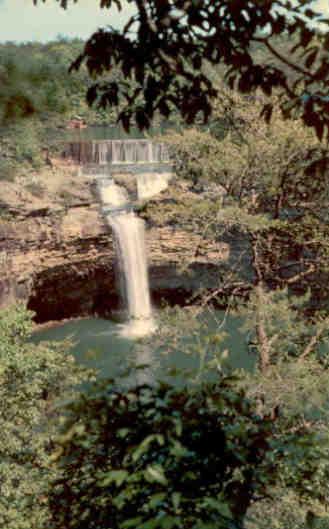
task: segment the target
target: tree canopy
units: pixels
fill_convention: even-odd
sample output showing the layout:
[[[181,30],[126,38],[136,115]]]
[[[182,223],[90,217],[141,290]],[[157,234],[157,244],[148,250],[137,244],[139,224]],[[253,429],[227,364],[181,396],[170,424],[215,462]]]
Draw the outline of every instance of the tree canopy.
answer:
[[[312,8],[312,0],[306,0],[296,3],[284,0],[235,0],[129,0],[136,6],[136,12],[121,31],[110,27],[100,29],[89,38],[83,51],[71,65],[71,69],[78,69],[84,62],[95,81],[86,94],[90,105],[95,102],[102,107],[118,107],[120,101],[126,102],[119,114],[118,120],[128,129],[132,120],[136,121],[141,129],[148,128],[153,117],[158,112],[166,118],[173,112],[178,112],[187,123],[192,123],[201,112],[206,122],[211,113],[213,99],[218,93],[218,89],[204,69],[206,63],[225,66],[225,78],[229,85],[247,94],[260,88],[267,96],[277,89],[281,95],[281,107],[287,117],[298,112],[306,125],[314,127],[320,139],[329,132],[329,103],[328,99],[329,63],[328,55],[329,35],[316,29],[321,17],[322,28],[329,24],[329,19],[325,19]],[[270,52],[271,60],[259,63],[251,54],[251,47],[257,43]],[[105,8],[123,8],[122,0],[101,0],[100,5]],[[287,45],[284,54],[276,47],[275,38],[281,35],[287,36]],[[120,79],[104,78],[104,74],[108,74],[118,67],[124,75]],[[272,110],[271,103],[265,103],[262,111],[269,120]],[[60,0],[63,9],[69,5],[69,0]]]

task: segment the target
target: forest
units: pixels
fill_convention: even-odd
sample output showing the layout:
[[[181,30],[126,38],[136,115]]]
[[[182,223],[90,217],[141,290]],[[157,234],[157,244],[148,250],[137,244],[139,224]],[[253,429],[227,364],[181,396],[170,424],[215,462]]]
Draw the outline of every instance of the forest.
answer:
[[[109,342],[107,354],[118,359],[119,369],[107,376],[77,355],[73,336],[68,332],[64,340],[37,340],[38,323],[53,319],[37,314],[28,296],[20,296],[18,286],[0,313],[0,527],[11,529],[329,529],[329,305],[329,224],[328,211],[329,183],[326,115],[318,117],[326,96],[309,103],[288,64],[282,68],[287,78],[275,84],[271,76],[258,86],[253,73],[239,72],[240,78],[227,80],[224,66],[206,55],[206,65],[199,66],[195,49],[194,70],[171,70],[170,51],[161,66],[180,81],[161,97],[156,71],[151,96],[143,67],[133,75],[122,59],[121,40],[111,40],[113,57],[120,56],[107,78],[103,53],[95,57],[95,44],[61,37],[50,43],[0,44],[0,262],[5,277],[7,266],[19,256],[28,269],[30,239],[34,242],[32,228],[18,238],[16,231],[29,222],[39,223],[45,275],[42,306],[52,299],[49,285],[61,272],[55,252],[62,252],[71,271],[60,288],[67,291],[85,281],[82,268],[94,259],[83,247],[90,238],[95,256],[110,235],[95,233],[86,236],[79,223],[67,228],[70,239],[61,247],[63,225],[81,207],[96,210],[90,183],[73,161],[63,163],[62,152],[70,137],[71,120],[83,121],[91,132],[99,126],[143,129],[145,137],[168,148],[173,174],[167,189],[149,200],[133,200],[133,211],[158,241],[168,229],[174,238],[181,233],[170,267],[161,255],[158,273],[176,273],[170,292],[154,310],[157,326],[152,335],[128,342],[136,360],[130,364],[122,358],[121,342]],[[325,76],[314,53],[323,44],[317,32],[306,39],[302,22],[301,37],[274,31],[276,49],[285,51],[293,36],[296,50],[304,46],[308,67],[318,68],[308,86],[322,92]],[[271,49],[258,39],[249,50],[253,65],[270,65],[271,72],[280,67],[278,57],[271,58]],[[61,196],[51,182],[62,173],[71,179]],[[171,122],[168,130],[152,139],[146,129],[163,122]],[[194,262],[202,262],[209,276],[204,284],[196,277]],[[7,196],[30,197],[29,209],[9,201]],[[99,319],[99,310],[86,308],[80,320]],[[242,336],[243,352],[234,351],[236,335]],[[26,283],[31,285],[40,272],[33,269]],[[281,98],[286,86],[294,105]],[[241,355],[248,359],[248,368],[234,360]],[[154,358],[159,359],[160,369],[149,371]],[[196,86],[194,78],[199,69],[204,77]],[[194,90],[200,90],[200,101],[193,104]],[[126,181],[119,170],[116,185]],[[132,184],[128,179],[124,187],[131,195]],[[74,245],[80,261],[69,254]],[[290,95],[295,82],[298,99]],[[188,240],[186,253],[178,246]],[[54,290],[59,298],[62,292],[56,283]],[[179,84],[184,75],[191,85]],[[177,95],[186,89],[185,102]],[[124,83],[132,78],[131,92]],[[41,250],[32,242],[33,253]]]
[[[72,76],[69,72],[69,66],[84,45],[80,40],[70,41],[60,38],[56,41],[46,44],[32,43],[17,45],[12,43],[0,44],[0,74],[1,84],[0,88],[1,158],[1,178],[5,180],[14,178],[17,171],[39,169],[43,164],[42,149],[52,149],[55,153],[60,149],[59,144],[69,120],[78,117],[91,125],[115,123],[115,116],[107,111],[91,109],[86,102],[85,96],[86,88],[91,82],[86,69]]]

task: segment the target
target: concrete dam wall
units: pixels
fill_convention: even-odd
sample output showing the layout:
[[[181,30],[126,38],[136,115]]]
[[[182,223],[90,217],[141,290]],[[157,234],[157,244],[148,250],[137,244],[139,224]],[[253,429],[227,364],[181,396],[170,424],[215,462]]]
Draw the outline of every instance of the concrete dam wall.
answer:
[[[126,139],[124,140],[105,140],[79,141],[71,142],[67,144],[64,152],[64,156],[72,159],[80,164],[92,164],[103,165],[112,164],[165,163],[169,163],[169,156],[168,147],[162,143],[157,143],[147,139]]]

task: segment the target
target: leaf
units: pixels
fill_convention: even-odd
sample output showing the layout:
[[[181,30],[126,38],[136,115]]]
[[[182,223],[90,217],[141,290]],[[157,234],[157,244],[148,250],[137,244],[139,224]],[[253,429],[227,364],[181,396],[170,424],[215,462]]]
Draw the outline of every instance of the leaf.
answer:
[[[102,487],[106,487],[110,485],[110,484],[114,482],[117,486],[121,486],[123,482],[127,479],[129,473],[125,470],[114,470],[105,474],[103,478],[98,484]]]
[[[320,141],[323,139],[324,131],[324,122],[320,119],[316,121],[315,127],[317,136]]]
[[[181,497],[181,493],[177,492],[174,492],[172,495],[172,500],[173,506],[175,511],[177,511],[180,505]]]
[[[122,529],[127,529],[139,527],[141,525],[143,518],[140,516],[132,518],[131,518],[125,521],[121,524],[120,523],[120,527],[122,527]]]
[[[160,446],[164,446],[164,439],[163,435],[159,434],[153,434],[148,436],[147,436],[138,447],[134,451],[132,455],[132,460],[135,462],[139,460],[142,455],[148,451],[151,444],[156,441]]]
[[[185,457],[189,455],[189,452],[184,445],[177,440],[176,439],[172,439],[171,441],[170,454],[178,458],[180,458]]]
[[[140,109],[139,108],[136,112],[135,117],[137,125],[140,130],[148,129],[150,125],[150,121],[148,116],[146,112],[144,110]]]
[[[163,485],[167,485],[167,480],[162,466],[160,465],[149,465],[146,469],[144,473],[146,479],[150,482],[155,482]]]
[[[129,428],[122,428],[117,431],[117,437],[121,438],[121,439],[125,438],[129,434],[130,430]]]
[[[161,517],[160,522],[160,526],[164,529],[171,529],[176,526],[179,526],[180,524],[180,518],[168,515]]]
[[[264,117],[266,123],[269,123],[271,119],[273,111],[273,104],[265,104],[261,112],[261,117]]]
[[[317,56],[318,51],[317,49],[313,51],[307,56],[307,57],[305,61],[305,66],[308,68],[310,68],[313,64]]]
[[[150,498],[148,503],[148,507],[151,509],[153,509],[157,507],[162,504],[166,497],[167,496],[166,493],[156,493],[158,494],[153,494]]]
[[[91,106],[95,101],[97,97],[98,93],[98,84],[94,84],[88,89],[86,97],[88,105]]]

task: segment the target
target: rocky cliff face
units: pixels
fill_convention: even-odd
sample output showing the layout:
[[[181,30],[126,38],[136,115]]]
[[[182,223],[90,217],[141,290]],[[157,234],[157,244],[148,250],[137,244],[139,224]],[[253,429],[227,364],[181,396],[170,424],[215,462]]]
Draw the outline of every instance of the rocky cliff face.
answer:
[[[12,200],[5,203],[2,195],[2,219],[0,223],[0,305],[4,306],[19,300],[27,301],[29,307],[36,312],[36,319],[40,322],[96,313],[105,314],[118,306],[118,291],[115,279],[116,271],[116,262],[111,233],[103,221],[91,189],[91,182],[81,175],[67,178],[59,193],[55,175],[51,174],[51,182],[47,187],[47,199],[39,199],[13,196]],[[229,259],[229,246],[224,243],[201,242],[200,237],[177,227],[154,227],[147,230],[147,247],[152,298],[156,301],[163,297],[173,301],[181,302],[200,288],[215,288],[218,283],[220,267]],[[48,192],[52,185],[52,194]]]

